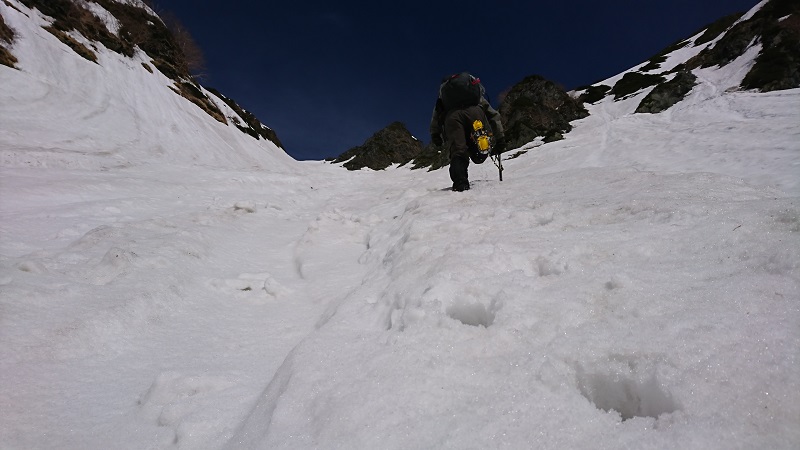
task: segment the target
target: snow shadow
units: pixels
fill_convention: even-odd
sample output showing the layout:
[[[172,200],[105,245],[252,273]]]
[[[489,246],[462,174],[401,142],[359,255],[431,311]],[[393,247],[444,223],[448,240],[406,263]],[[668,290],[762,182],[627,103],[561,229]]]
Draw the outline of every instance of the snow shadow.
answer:
[[[493,324],[495,317],[495,308],[486,306],[478,302],[455,302],[446,308],[446,314],[451,318],[457,320],[463,324],[467,325],[488,327]]]
[[[608,367],[601,370],[592,370],[588,371],[579,365],[576,372],[578,387],[582,395],[598,408],[607,412],[615,411],[620,415],[623,421],[637,417],[645,417],[658,418],[661,414],[671,413],[681,409],[659,378],[655,370],[641,370],[640,366],[649,366],[650,364],[641,364],[641,361],[629,360],[624,368],[615,367],[619,361],[613,361]]]
[[[482,326],[486,328],[490,327],[494,323],[497,313],[502,309],[503,303],[502,296],[496,296],[486,305],[477,298],[468,295],[452,300],[445,309],[446,315],[451,318],[460,322],[465,325],[474,326]]]

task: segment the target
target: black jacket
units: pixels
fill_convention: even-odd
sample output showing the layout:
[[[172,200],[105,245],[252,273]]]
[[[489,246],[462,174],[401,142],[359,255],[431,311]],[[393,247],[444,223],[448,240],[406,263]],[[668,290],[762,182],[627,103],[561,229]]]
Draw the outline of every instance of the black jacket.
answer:
[[[481,97],[479,105],[483,110],[490,124],[495,140],[499,141],[503,140],[504,132],[500,115],[489,103],[485,96],[485,91],[481,84]],[[443,135],[443,126],[445,118],[448,112],[444,107],[441,98],[441,88],[447,81],[446,79],[440,86],[439,92],[432,115],[430,126],[430,134],[433,139],[436,136],[442,137],[442,141],[447,141]]]

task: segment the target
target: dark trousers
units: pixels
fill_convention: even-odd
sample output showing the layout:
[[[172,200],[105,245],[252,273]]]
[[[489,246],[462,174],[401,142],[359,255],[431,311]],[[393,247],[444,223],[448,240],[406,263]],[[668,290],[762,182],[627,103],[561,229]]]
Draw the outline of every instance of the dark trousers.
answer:
[[[466,108],[449,111],[445,117],[444,128],[446,139],[446,146],[449,150],[450,160],[450,166],[449,170],[454,190],[462,190],[469,189],[468,167],[470,159],[477,164],[483,163],[488,156],[479,153],[471,137],[473,130],[472,124],[476,120],[481,120],[486,128],[490,127],[481,106],[471,106]]]

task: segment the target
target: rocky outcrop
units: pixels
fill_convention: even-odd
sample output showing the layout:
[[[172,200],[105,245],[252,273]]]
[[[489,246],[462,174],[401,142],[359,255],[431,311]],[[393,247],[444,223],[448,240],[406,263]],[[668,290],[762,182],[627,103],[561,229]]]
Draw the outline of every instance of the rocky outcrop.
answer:
[[[576,89],[583,92],[579,97],[579,101],[586,103],[594,103],[603,99],[608,93],[612,89],[611,86],[603,84],[594,85],[580,88]]]
[[[757,89],[763,92],[788,89],[800,87],[800,2],[789,0],[773,0],[754,16],[753,20],[758,21],[762,24],[761,39],[763,48],[755,63],[741,84],[744,89]],[[758,15],[763,12],[763,16]]]
[[[239,118],[234,117],[230,120],[239,130],[257,139],[263,138],[274,143],[283,149],[283,147],[275,131],[260,122],[256,116],[239,105],[234,100],[227,97],[214,88],[206,87],[207,90],[219,98],[232,109],[236,112]]]
[[[15,33],[11,28],[7,26],[1,14],[0,16],[0,64],[13,68],[15,68],[17,61],[16,57],[10,52],[6,46],[9,46],[14,41]]]
[[[401,122],[394,122],[367,139],[363,145],[355,147],[343,153],[333,160],[333,163],[344,163],[344,167],[350,170],[356,170],[364,168],[369,168],[375,170],[382,170],[394,164],[405,165],[419,155],[423,147],[421,142],[413,136]]]
[[[505,136],[508,149],[516,148],[526,144],[538,137],[543,136],[549,140],[570,131],[572,127],[569,122],[588,116],[588,113],[579,101],[571,97],[558,85],[538,75],[533,75],[526,78],[512,87],[501,103],[499,111],[501,115],[505,129]]]
[[[689,71],[681,71],[676,74],[672,80],[657,85],[640,103],[635,111],[637,113],[658,113],[668,109],[683,99],[693,88],[696,83],[697,77]]]
[[[630,72],[625,74],[614,86],[609,93],[614,95],[615,100],[623,99],[644,89],[651,86],[655,86],[665,81],[665,79],[662,75],[654,74],[646,74],[638,72]]]
[[[426,144],[412,162],[412,169],[418,169],[427,168],[429,171],[438,169],[449,165],[448,152],[441,146],[437,146],[432,143]]]
[[[737,23],[727,30],[716,44],[704,50],[686,63],[686,68],[691,69],[725,65],[742,55],[751,45],[760,44],[762,49],[755,63],[741,83],[742,89],[756,89],[763,92],[800,87],[800,4],[795,0],[771,0],[755,13],[751,18]]]
[[[695,69],[726,65],[738,58],[754,45],[761,45],[761,52],[740,85],[741,89],[754,89],[762,92],[800,87],[800,4],[795,0],[771,0],[765,4],[749,18],[741,20],[745,13],[739,13],[722,18],[694,34],[699,36],[694,39],[685,39],[670,46],[652,58],[638,70],[627,73],[612,87],[600,84],[577,89],[581,92],[580,100],[593,103],[613,94],[617,101],[650,87],[655,86],[637,108],[636,113],[651,113],[664,111],[684,98],[696,83],[696,77],[690,73]],[[660,69],[667,55],[681,48],[707,46],[685,62],[669,70]]]

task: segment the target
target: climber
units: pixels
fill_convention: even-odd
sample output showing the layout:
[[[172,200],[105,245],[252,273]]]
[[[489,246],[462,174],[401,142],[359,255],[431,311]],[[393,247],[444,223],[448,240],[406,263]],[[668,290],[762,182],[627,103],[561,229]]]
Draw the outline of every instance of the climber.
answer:
[[[497,155],[505,151],[504,135],[500,115],[485,98],[485,91],[479,79],[465,72],[443,78],[433,113],[430,126],[431,141],[437,146],[444,146],[449,153],[450,163],[449,173],[453,183],[452,190],[458,192],[470,189],[468,174],[468,167],[470,159],[477,164],[483,163],[490,154]],[[490,144],[488,149],[483,145],[479,145],[481,136],[488,136]]]

